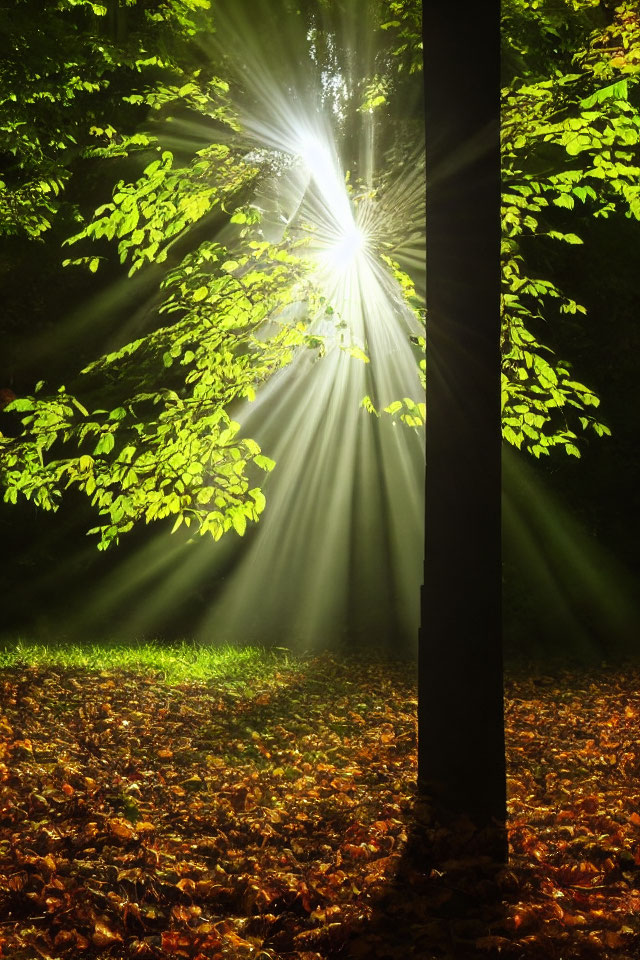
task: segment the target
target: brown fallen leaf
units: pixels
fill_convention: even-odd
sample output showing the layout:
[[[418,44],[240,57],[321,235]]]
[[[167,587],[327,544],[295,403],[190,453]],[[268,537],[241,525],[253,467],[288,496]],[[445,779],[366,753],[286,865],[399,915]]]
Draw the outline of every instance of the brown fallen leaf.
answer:
[[[116,932],[103,920],[98,920],[95,924],[93,933],[91,939],[94,945],[101,948],[110,946],[123,940],[122,936]]]
[[[131,840],[135,835],[135,830],[132,823],[124,818],[112,818],[107,821],[107,827],[112,834],[119,839],[124,840]]]

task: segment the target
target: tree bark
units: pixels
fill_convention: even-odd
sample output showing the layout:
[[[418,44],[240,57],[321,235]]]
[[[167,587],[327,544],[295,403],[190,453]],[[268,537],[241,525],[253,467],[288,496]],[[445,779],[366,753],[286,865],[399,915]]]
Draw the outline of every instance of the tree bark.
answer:
[[[499,88],[499,3],[493,0],[477,5],[480,9],[427,1],[424,5],[427,189],[427,439],[425,582],[419,658],[419,788],[431,799],[440,818],[466,813],[478,826],[498,825],[500,856],[506,856],[503,829],[506,817],[501,628],[499,262],[500,227]]]

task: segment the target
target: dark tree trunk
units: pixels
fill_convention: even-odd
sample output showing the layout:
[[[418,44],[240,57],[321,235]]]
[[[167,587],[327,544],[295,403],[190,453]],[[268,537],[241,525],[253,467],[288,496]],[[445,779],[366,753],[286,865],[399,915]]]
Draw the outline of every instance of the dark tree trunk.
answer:
[[[108,32],[111,39],[117,43],[122,43],[126,40],[128,31],[127,26],[127,10],[123,0],[108,0],[107,9],[107,18]]]
[[[499,223],[499,4],[494,0],[471,7],[427,1],[424,6],[427,181],[427,479],[425,584],[419,660],[419,785],[432,800],[440,817],[465,813],[479,826],[498,825],[498,854],[504,857],[505,777],[501,631],[500,498]]]

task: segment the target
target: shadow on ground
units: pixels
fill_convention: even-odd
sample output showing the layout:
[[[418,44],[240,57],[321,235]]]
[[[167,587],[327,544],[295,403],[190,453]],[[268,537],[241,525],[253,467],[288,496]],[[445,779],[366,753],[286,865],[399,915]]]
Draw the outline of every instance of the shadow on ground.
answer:
[[[504,889],[509,876],[505,868],[495,857],[495,834],[476,830],[467,818],[460,818],[445,826],[434,823],[426,800],[416,800],[412,811],[409,836],[393,880],[378,890],[371,918],[357,927],[346,943],[327,955],[327,960],[440,960],[492,960],[499,956],[498,947],[506,942]]]

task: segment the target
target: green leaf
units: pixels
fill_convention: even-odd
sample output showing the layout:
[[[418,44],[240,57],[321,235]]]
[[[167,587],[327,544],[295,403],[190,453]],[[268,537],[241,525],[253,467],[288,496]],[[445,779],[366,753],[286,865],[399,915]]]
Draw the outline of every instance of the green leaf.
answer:
[[[114,448],[115,442],[114,435],[108,431],[101,436],[93,452],[94,455],[101,453],[109,453]]]
[[[30,411],[36,409],[36,402],[29,398],[17,398],[11,401],[4,409],[8,412],[12,411],[17,412]]]
[[[552,239],[558,239],[571,244],[583,244],[583,240],[575,234],[559,232],[561,231],[550,230],[547,234],[548,237]]]
[[[244,514],[237,511],[234,511],[231,515],[231,520],[234,528],[239,535],[242,536],[244,535],[246,528],[246,518]]]
[[[360,401],[360,407],[364,408],[368,413],[372,413],[379,417],[380,416],[375,407],[370,397],[367,395]]]
[[[261,489],[259,488],[255,488],[251,490],[250,489],[249,494],[254,500],[257,512],[260,513],[263,511],[266,504],[266,499]]]
[[[363,350],[356,346],[352,346],[346,349],[350,356],[354,358],[362,361],[369,364],[370,360],[369,357],[365,354]]]
[[[628,100],[628,83],[627,79],[622,79],[613,84],[608,85],[597,91],[589,97],[580,101],[580,106],[584,109],[588,109],[597,104],[609,99]]]
[[[563,193],[553,198],[553,204],[559,207],[563,207],[569,209],[574,209],[574,198],[567,193]]]
[[[260,448],[258,444],[254,439],[250,438],[245,438],[243,441],[244,445],[248,451],[252,454],[260,454]]]
[[[276,464],[275,461],[261,454],[254,456],[253,461],[257,466],[264,470],[268,472],[272,471]]]
[[[192,298],[195,302],[203,301],[209,294],[209,288],[206,286],[202,286],[194,291]]]

